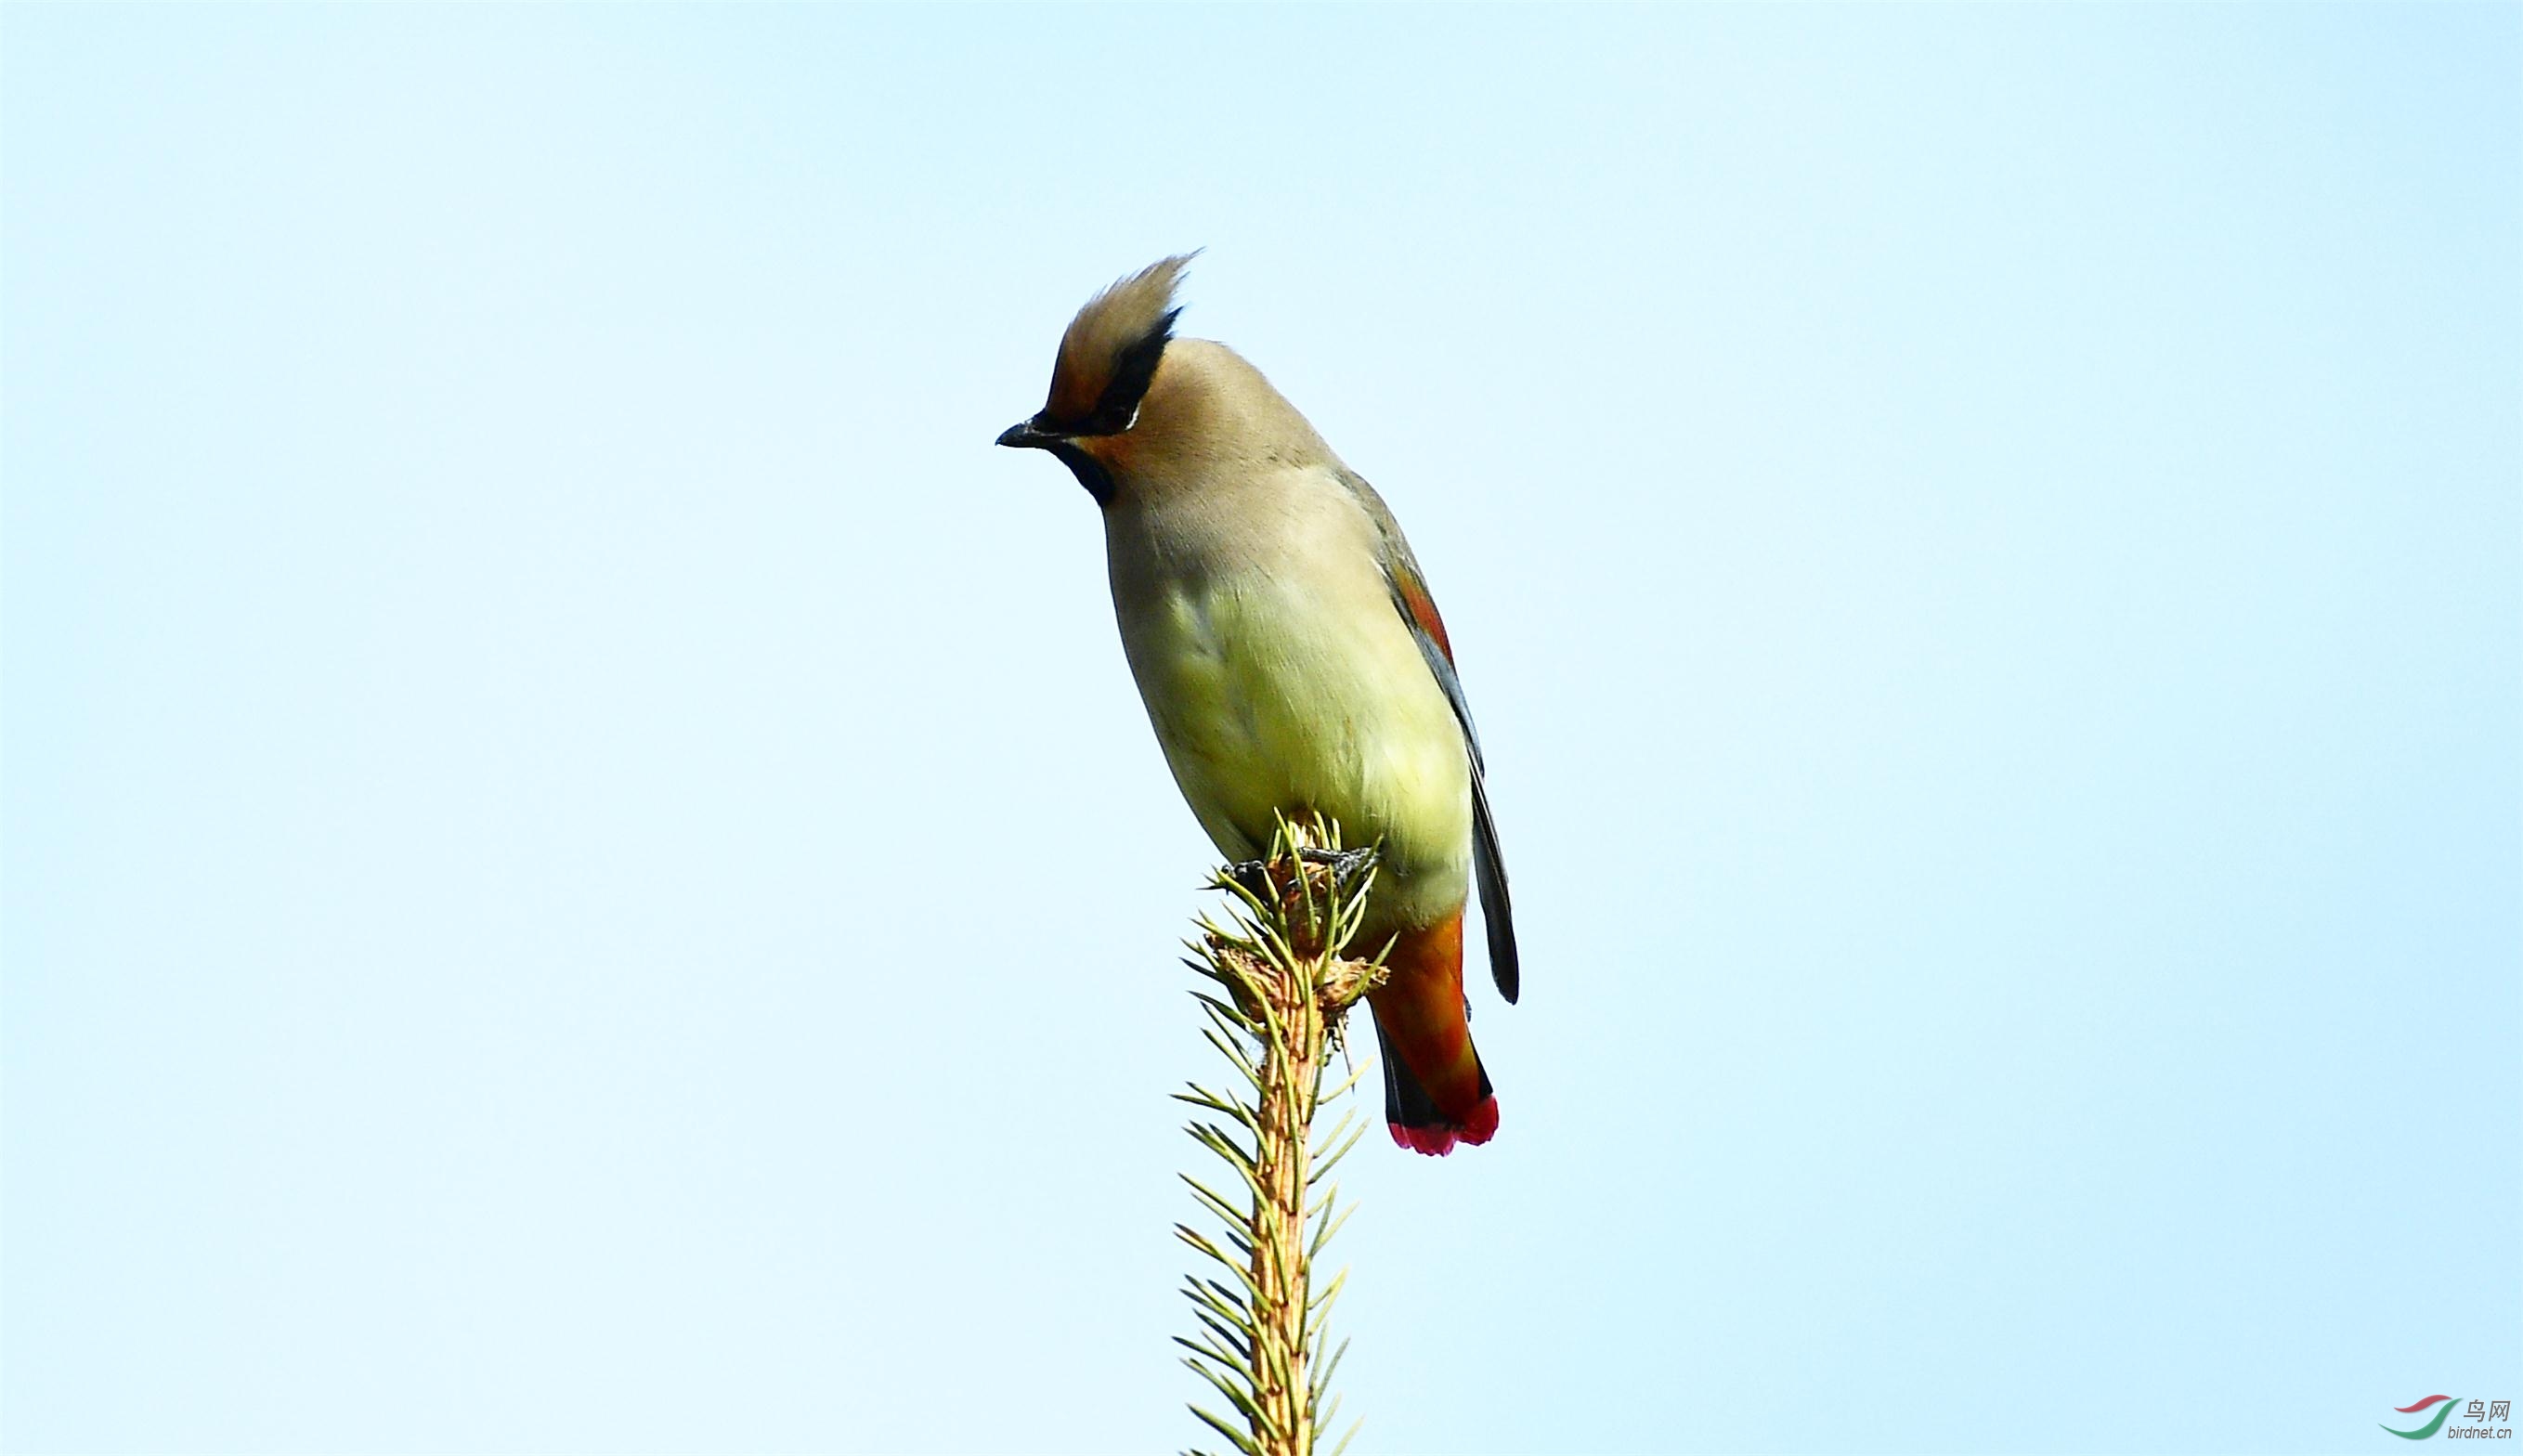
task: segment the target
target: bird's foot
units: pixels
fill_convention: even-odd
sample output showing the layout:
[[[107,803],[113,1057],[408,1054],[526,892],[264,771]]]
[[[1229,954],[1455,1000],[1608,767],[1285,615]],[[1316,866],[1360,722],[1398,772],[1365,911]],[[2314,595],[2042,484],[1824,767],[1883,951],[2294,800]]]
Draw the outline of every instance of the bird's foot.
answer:
[[[1224,876],[1259,900],[1274,899],[1278,891],[1269,878],[1269,862],[1258,858],[1229,865],[1224,869]]]
[[[1295,852],[1300,874],[1310,866],[1329,872],[1308,876],[1319,887],[1326,882],[1334,894],[1345,899],[1362,887],[1377,863],[1377,851],[1370,847],[1337,851],[1302,846]],[[1256,859],[1225,866],[1223,876],[1259,900],[1284,899],[1296,893],[1285,863]]]
[[[1336,894],[1347,898],[1362,885],[1377,862],[1377,852],[1371,846],[1338,851],[1304,846],[1297,851],[1301,863],[1327,867],[1331,872],[1332,887]]]

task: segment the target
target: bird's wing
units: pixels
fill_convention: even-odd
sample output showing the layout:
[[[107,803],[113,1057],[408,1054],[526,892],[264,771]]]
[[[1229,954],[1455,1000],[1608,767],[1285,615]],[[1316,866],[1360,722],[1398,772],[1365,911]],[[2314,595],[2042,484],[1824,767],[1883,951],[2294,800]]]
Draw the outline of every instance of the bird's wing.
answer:
[[[1399,525],[1381,498],[1363,479],[1344,469],[1340,475],[1376,526],[1379,561],[1397,608],[1411,631],[1430,671],[1446,694],[1464,734],[1468,750],[1474,816],[1474,873],[1485,923],[1493,977],[1502,997],[1512,1005],[1520,991],[1520,970],[1507,879],[1485,785],[1485,766],[1473,719],[1455,668],[1445,627]]]

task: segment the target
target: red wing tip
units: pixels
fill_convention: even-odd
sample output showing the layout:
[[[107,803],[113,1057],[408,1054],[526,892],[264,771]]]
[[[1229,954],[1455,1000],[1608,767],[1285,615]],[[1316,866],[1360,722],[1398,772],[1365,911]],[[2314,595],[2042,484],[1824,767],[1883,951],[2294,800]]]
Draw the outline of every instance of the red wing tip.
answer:
[[[2396,1408],[2398,1412],[2404,1414],[2417,1412],[2452,1398],[2446,1395],[2439,1394],[2426,1397],[2409,1405]]]
[[[1397,1123],[1388,1123],[1388,1130],[1396,1146],[1429,1156],[1446,1156],[1460,1143],[1473,1146],[1484,1145],[1495,1136],[1499,1123],[1499,1111],[1495,1096],[1483,1100],[1463,1124],[1443,1124],[1421,1127],[1409,1127]]]

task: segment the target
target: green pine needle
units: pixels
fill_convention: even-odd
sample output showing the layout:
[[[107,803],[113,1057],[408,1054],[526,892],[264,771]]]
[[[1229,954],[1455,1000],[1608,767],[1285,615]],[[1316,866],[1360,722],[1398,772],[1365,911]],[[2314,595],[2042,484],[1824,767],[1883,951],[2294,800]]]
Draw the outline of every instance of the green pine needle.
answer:
[[[1228,1402],[1233,1418],[1194,1405],[1191,1413],[1247,1456],[1314,1456],[1316,1429],[1340,1407],[1328,1385],[1348,1342],[1325,1354],[1327,1316],[1348,1276],[1345,1269],[1316,1292],[1310,1266],[1352,1211],[1326,1178],[1368,1126],[1350,1108],[1320,1135],[1313,1126],[1317,1110],[1354,1090],[1364,1068],[1355,1068],[1326,1091],[1328,1054],[1339,1047],[1346,1012],[1383,980],[1383,953],[1362,962],[1345,954],[1362,919],[1375,873],[1374,852],[1344,861],[1338,827],[1318,818],[1304,824],[1279,820],[1266,861],[1214,875],[1211,886],[1230,896],[1225,925],[1204,915],[1188,964],[1224,994],[1193,990],[1206,1018],[1203,1035],[1238,1074],[1225,1093],[1195,1082],[1173,1097],[1222,1120],[1188,1123],[1185,1132],[1231,1170],[1244,1197],[1235,1199],[1185,1174],[1184,1181],[1203,1209],[1223,1226],[1223,1240],[1177,1224],[1177,1237],[1233,1280],[1193,1277],[1184,1286],[1203,1333],[1175,1339],[1187,1366]],[[1354,1421],[1332,1456],[1358,1429]]]

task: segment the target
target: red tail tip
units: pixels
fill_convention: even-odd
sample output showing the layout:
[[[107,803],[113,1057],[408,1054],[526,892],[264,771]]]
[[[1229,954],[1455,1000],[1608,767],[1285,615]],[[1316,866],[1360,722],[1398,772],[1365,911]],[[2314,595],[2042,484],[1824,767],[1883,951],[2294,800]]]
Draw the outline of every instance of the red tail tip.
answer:
[[[1451,1152],[1458,1143],[1476,1146],[1486,1144],[1495,1136],[1499,1123],[1498,1100],[1494,1096],[1485,1099],[1474,1108],[1466,1122],[1458,1125],[1450,1124],[1411,1128],[1398,1123],[1388,1123],[1388,1130],[1396,1146],[1429,1156],[1442,1156]]]

